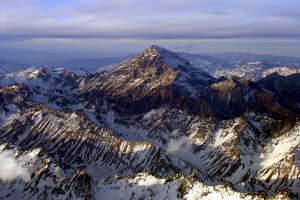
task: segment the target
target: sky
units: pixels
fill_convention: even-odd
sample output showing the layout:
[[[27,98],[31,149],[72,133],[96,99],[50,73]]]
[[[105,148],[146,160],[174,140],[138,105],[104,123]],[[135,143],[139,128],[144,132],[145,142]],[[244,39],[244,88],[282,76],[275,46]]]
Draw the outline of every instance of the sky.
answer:
[[[166,0],[162,1],[154,0],[149,1],[127,0],[102,0],[98,1],[86,0],[0,0],[0,58],[33,64],[41,64],[53,61],[73,60],[83,58],[95,58],[109,56],[116,56],[140,52],[154,44],[164,47],[172,51],[180,51],[193,53],[210,52],[248,52],[258,54],[266,54],[296,57],[300,57],[300,0],[294,0],[215,0]]]

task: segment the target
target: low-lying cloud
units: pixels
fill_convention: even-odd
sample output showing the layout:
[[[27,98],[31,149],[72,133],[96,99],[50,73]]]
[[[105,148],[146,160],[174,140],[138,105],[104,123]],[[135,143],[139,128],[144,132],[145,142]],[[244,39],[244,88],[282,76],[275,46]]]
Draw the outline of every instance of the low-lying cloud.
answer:
[[[185,137],[183,137],[179,139],[171,139],[166,149],[166,154],[173,154],[177,152],[183,144],[188,142],[189,138],[184,136]]]
[[[24,181],[26,182],[30,181],[31,177],[31,173],[30,172],[26,167],[20,166],[20,162],[15,158],[14,152],[10,150],[5,151],[1,151],[4,149],[4,145],[1,145],[0,148],[0,179],[6,182],[7,181],[11,181],[19,177]]]
[[[179,131],[179,129],[174,129],[170,135],[170,136],[174,137],[178,137]]]
[[[158,109],[153,109],[147,113],[143,116],[143,120],[145,120],[150,119],[152,115],[157,114],[163,111],[164,109],[165,108],[162,108]]]

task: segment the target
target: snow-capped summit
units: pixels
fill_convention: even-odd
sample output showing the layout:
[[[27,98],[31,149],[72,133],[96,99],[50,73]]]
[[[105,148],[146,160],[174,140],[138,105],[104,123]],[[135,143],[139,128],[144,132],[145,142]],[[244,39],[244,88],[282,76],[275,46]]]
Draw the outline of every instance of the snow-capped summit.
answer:
[[[178,55],[177,54],[162,47],[156,45],[152,45],[151,47],[147,49],[143,52],[142,53],[142,54],[147,55],[147,54],[154,55],[160,55],[164,57],[165,58],[175,58],[179,59]]]
[[[100,77],[89,76],[85,80],[81,90],[88,91],[104,91],[110,96],[121,95],[140,96],[162,87],[170,86],[188,96],[197,97],[201,87],[210,84],[216,80],[212,77],[198,68],[193,67],[188,61],[177,56],[177,54],[160,47],[154,45],[142,52],[139,56],[135,57],[128,61],[123,63],[114,70]],[[93,79],[89,78],[93,77]]]
[[[206,76],[210,79],[214,79],[198,67],[196,68],[188,61],[187,60],[180,57],[174,52],[168,50],[162,47],[160,47],[156,45],[153,45],[140,54],[140,56],[147,58],[153,58],[156,56],[161,57],[168,65],[172,67],[172,69],[176,71],[177,70],[182,71],[180,72],[185,71],[189,69],[193,70],[197,69],[197,71],[202,73],[202,76]]]
[[[194,67],[190,62],[180,57],[175,53],[159,46],[154,45],[147,49],[140,56],[153,58],[155,55],[159,57],[161,62],[166,63],[175,71],[179,73],[177,77],[174,82],[174,86],[176,86],[180,91],[193,97],[197,97],[199,94],[199,89],[202,87],[215,82],[215,78],[214,78],[199,68]]]
[[[190,110],[194,109],[196,113],[202,108],[207,106],[200,106],[203,102],[194,102],[202,87],[206,86],[215,81],[215,79],[200,69],[194,67],[187,61],[178,57],[175,53],[157,46],[151,46],[139,55],[126,62],[123,63],[115,69],[105,74],[95,74],[80,78],[79,91],[83,94],[95,98],[101,96],[112,102],[122,102],[122,107],[138,113],[157,108],[166,103],[168,104],[171,102],[177,106],[187,106]],[[194,100],[188,101],[184,100],[184,98],[190,98]],[[211,110],[209,108],[205,110]],[[177,101],[183,102],[178,103]]]

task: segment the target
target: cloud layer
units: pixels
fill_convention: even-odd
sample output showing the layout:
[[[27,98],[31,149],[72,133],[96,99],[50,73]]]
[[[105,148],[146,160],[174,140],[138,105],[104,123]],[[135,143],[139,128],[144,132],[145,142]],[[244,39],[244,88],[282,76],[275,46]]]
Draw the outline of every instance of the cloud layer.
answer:
[[[232,0],[228,1],[207,0],[197,1],[160,1],[156,0],[143,2],[136,0],[104,0],[98,1],[84,0],[72,0],[58,1],[46,0],[42,1],[32,0],[2,0],[0,10],[0,54],[5,58],[15,60],[19,62],[40,63],[47,61],[58,61],[94,57],[104,52],[132,52],[139,53],[153,44],[159,45],[174,51],[178,50],[196,53],[202,52],[229,51],[237,51],[292,56],[299,57],[300,53],[300,0],[294,0],[286,1],[282,0],[248,1]]]
[[[1,1],[1,38],[8,40],[46,38],[57,38],[80,39],[85,38],[118,39],[130,38],[147,39],[211,39],[256,38],[299,39],[300,26],[299,25],[300,14],[299,9],[300,1],[292,0],[288,2],[281,0],[269,1],[254,1],[248,2],[235,0],[221,2],[216,0],[206,1],[157,1],[141,2],[136,0],[86,1],[79,0],[71,1],[42,1],[28,0],[24,1],[8,0]]]

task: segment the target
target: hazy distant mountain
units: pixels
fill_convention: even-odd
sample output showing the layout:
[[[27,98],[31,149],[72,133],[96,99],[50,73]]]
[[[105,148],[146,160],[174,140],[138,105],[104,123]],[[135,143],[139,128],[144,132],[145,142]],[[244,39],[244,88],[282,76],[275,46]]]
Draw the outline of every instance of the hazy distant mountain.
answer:
[[[219,59],[209,56],[198,54],[178,53],[181,57],[187,60],[194,66],[200,68],[214,77],[219,78],[223,76],[229,78],[234,76],[242,78],[246,78],[251,80],[256,81],[274,72],[278,72],[281,75],[288,75],[296,73],[300,73],[300,62],[273,61],[273,60],[269,61],[263,60],[265,61],[249,61],[251,62],[245,61],[230,61]]]
[[[218,59],[221,59],[229,61],[249,61],[247,62],[254,61],[276,61],[295,62],[300,62],[300,58],[290,57],[281,56],[269,55],[261,55],[248,53],[234,52],[223,52],[219,53],[201,53],[201,55],[211,56]]]
[[[25,70],[29,68],[31,66],[26,64],[20,63],[14,63],[1,59],[0,60],[0,77],[5,75],[8,74],[16,72],[20,72]]]

